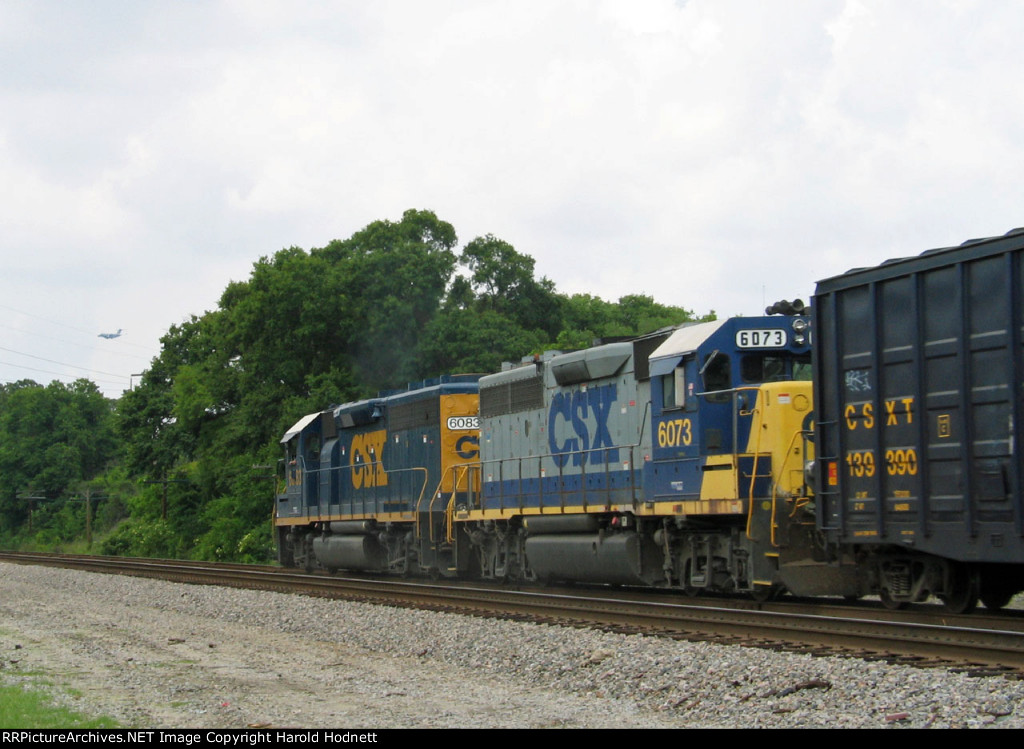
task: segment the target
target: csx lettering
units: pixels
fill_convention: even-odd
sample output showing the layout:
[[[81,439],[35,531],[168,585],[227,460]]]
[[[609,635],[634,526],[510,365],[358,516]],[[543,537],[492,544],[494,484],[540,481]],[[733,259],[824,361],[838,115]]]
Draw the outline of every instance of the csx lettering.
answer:
[[[387,439],[387,434],[385,430],[378,431],[355,435],[352,440],[350,461],[353,486],[357,489],[365,487],[384,486],[388,484],[387,474],[382,461],[383,449]]]
[[[858,415],[856,406],[852,404],[847,405],[845,411],[846,422],[849,430],[854,430],[858,427],[857,419],[861,418],[865,421],[863,425],[865,429],[872,429],[874,426],[873,405],[870,403],[866,403],[861,406],[860,414]]]
[[[666,420],[659,423],[658,428],[658,442],[660,447],[676,447],[681,445],[688,446],[692,444],[692,425],[690,419],[677,419],[673,420]]]
[[[886,415],[886,426],[897,426],[901,424],[913,424],[913,397],[887,399],[884,403]],[[862,428],[870,430],[874,428],[875,424],[873,403],[864,403],[859,407],[853,404],[848,404],[844,410],[844,414],[848,430],[853,431],[859,427],[859,420],[863,420]],[[901,411],[897,409],[900,404],[904,407]]]
[[[564,467],[572,454],[572,465],[580,466],[586,463],[599,464],[618,461],[618,450],[614,448],[608,426],[608,419],[612,406],[617,398],[616,385],[612,384],[572,393],[556,393],[550,406],[548,424],[549,446],[557,466]],[[566,437],[559,445],[558,428],[560,420],[571,426],[573,437]],[[591,442],[591,427],[594,435]]]
[[[479,456],[479,437],[466,435],[459,438],[455,444],[455,450],[458,455],[465,459],[471,459]]]

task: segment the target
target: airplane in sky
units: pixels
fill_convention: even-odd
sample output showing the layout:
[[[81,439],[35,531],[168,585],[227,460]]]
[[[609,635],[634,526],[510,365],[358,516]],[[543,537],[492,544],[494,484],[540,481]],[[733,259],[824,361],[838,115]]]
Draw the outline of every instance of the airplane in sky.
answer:
[[[106,339],[114,339],[120,337],[122,334],[122,329],[118,329],[117,333],[101,333],[97,336]]]

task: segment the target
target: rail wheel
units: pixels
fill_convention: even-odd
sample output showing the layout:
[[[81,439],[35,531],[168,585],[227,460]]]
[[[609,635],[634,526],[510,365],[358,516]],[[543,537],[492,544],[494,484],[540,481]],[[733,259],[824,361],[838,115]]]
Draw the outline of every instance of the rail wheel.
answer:
[[[989,610],[999,610],[1005,607],[1016,593],[1003,590],[983,590],[980,596],[981,603]]]
[[[879,593],[879,597],[884,607],[890,610],[901,610],[907,607],[907,602],[894,599],[887,589],[882,589]]]
[[[774,600],[779,596],[782,590],[782,586],[775,584],[770,585],[756,585],[749,595],[756,601],[762,603]]]
[[[977,571],[965,565],[954,565],[950,575],[950,592],[939,596],[946,611],[956,614],[964,614],[972,612],[976,607],[979,596],[979,583]]]
[[[688,560],[685,565],[682,589],[685,595],[689,597],[696,597],[700,595],[702,591],[702,588],[696,586],[691,583],[691,561]]]

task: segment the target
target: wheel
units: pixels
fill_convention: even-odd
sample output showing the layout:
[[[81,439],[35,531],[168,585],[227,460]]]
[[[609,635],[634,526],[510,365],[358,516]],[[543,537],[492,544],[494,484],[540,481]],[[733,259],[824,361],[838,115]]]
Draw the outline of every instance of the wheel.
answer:
[[[978,601],[979,591],[978,575],[974,570],[964,565],[954,565],[949,577],[950,592],[939,597],[943,604],[945,610],[954,614],[966,614],[975,610]]]
[[[988,590],[981,593],[980,597],[980,601],[987,609],[994,610],[998,610],[1003,608],[1008,604],[1015,594],[1014,592],[998,590]]]
[[[907,607],[907,602],[894,599],[886,588],[879,592],[880,599],[884,607],[890,610],[901,610]]]
[[[687,561],[684,569],[682,590],[687,597],[696,597],[700,595],[703,589],[699,587],[695,586],[690,583],[691,575],[691,561]]]
[[[750,592],[750,596],[756,601],[762,603],[773,600],[778,597],[782,587],[776,585],[758,585]]]

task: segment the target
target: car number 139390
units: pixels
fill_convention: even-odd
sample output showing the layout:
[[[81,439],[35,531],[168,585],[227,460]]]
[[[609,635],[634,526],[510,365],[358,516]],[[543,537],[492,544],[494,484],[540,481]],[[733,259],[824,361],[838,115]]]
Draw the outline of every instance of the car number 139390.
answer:
[[[756,330],[737,330],[735,340],[737,348],[774,348],[785,347],[787,342],[786,330],[780,329],[758,329]]]

